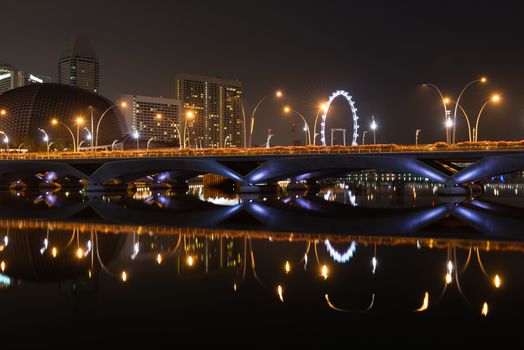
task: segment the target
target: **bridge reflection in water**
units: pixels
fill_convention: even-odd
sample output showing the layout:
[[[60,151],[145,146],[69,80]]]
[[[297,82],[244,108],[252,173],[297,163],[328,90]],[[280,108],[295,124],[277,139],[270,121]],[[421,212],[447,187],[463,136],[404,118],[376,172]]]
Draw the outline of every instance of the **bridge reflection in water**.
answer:
[[[101,293],[101,283],[109,284],[107,277],[128,289],[159,268],[164,272],[158,279],[182,281],[195,278],[204,279],[220,271],[221,283],[229,284],[229,294],[239,294],[248,286],[249,292],[284,303],[307,296],[327,310],[348,313],[388,312],[426,312],[450,303],[448,295],[458,295],[471,314],[488,317],[493,310],[508,310],[508,302],[500,302],[502,291],[523,286],[515,282],[523,259],[524,245],[521,229],[524,220],[521,209],[488,200],[470,200],[458,203],[430,202],[407,208],[389,208],[354,206],[355,199],[349,198],[350,205],[328,201],[330,192],[311,197],[298,195],[268,198],[229,200],[226,205],[200,201],[193,197],[145,190],[138,196],[84,196],[78,193],[8,194],[15,199],[3,201],[0,223],[0,284],[7,289],[24,289],[30,283],[59,283],[59,291],[69,294],[93,295]]]

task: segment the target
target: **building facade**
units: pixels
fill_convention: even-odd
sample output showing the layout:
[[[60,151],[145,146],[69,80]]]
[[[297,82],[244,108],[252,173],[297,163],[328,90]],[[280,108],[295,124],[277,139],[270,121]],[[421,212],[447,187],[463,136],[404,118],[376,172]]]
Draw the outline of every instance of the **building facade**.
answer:
[[[130,95],[129,94],[121,96],[121,102],[125,102],[126,107],[121,109],[126,122],[128,133],[131,134],[136,130],[140,139],[147,140],[154,139],[152,140],[168,143],[174,143],[179,145],[183,130],[180,124],[181,108],[181,104],[180,100],[168,98],[136,95]]]
[[[216,77],[187,74],[176,74],[176,98],[181,101],[184,112],[192,111],[194,116],[191,120],[187,119],[189,132],[188,146],[193,147],[211,148],[230,147],[241,147],[242,113],[241,97],[242,93],[242,81],[233,80]]]
[[[27,85],[41,83],[46,83],[50,82],[50,78],[45,76],[29,73],[22,70],[16,68],[8,64],[0,64],[0,94],[1,94],[9,90]]]
[[[95,52],[90,42],[86,36],[82,35],[75,35],[60,57],[58,65],[58,82],[62,84],[75,86],[95,93],[99,93],[100,81],[99,66],[99,62]]]

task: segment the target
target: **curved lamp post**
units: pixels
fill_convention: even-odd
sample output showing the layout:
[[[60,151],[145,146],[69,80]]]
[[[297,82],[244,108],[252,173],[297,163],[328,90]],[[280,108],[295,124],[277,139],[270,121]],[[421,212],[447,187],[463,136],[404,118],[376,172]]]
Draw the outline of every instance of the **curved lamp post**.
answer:
[[[189,120],[193,120],[195,117],[196,112],[190,110],[186,112],[185,117],[183,133],[183,139],[184,149],[186,146],[186,136],[187,124]],[[187,137],[187,141],[190,141],[190,137]],[[190,148],[190,142],[189,143],[188,147]]]
[[[456,120],[457,110],[460,103],[460,100],[462,96],[467,89],[467,88],[473,84],[479,82],[484,83],[488,82],[486,77],[480,77],[482,78],[471,81],[463,88],[458,97],[456,101],[456,103],[453,116],[453,126],[452,139],[452,143],[455,143],[456,129]]]
[[[75,153],[77,149],[76,140],[73,131],[65,124],[56,118],[54,118],[51,120],[51,124],[53,125],[57,125],[59,124],[65,127],[69,132],[72,138],[73,146],[73,150]]]
[[[251,115],[250,126],[249,145],[250,149],[252,145],[252,136],[254,128],[255,118],[255,113],[262,103],[271,97],[281,98],[283,95],[282,91],[278,90],[276,93],[268,95],[262,98],[257,104],[253,110]]]
[[[303,121],[305,126],[305,130],[303,131],[307,131],[306,138],[306,146],[311,145],[311,138],[310,129],[306,119],[305,118],[302,114],[288,106],[285,106],[283,110],[286,114],[291,112],[299,116]]]
[[[449,111],[447,110],[447,106],[446,106],[449,101],[449,99],[444,97],[444,96],[441,91],[435,84],[429,83],[423,83],[422,86],[429,86],[435,89],[439,95],[443,104],[444,108],[444,112],[445,122],[446,126],[447,126],[449,116],[448,118]],[[449,144],[449,136],[448,127],[447,127],[446,128],[446,140]]]
[[[96,126],[96,130],[94,135],[95,141],[95,150],[98,146],[98,141],[99,129],[101,122],[105,116],[111,109],[119,106],[123,108],[125,108],[127,107],[127,103],[125,102],[121,102],[119,105],[117,104],[111,106],[106,109],[101,115],[98,121]]]
[[[316,145],[316,138],[319,134],[316,131],[317,124],[318,120],[318,118],[321,114],[321,112],[326,112],[327,108],[327,104],[325,103],[321,103],[317,112],[314,123],[313,136],[313,145]]]
[[[47,143],[46,144],[47,153],[49,153],[49,139],[48,135],[44,129],[40,128],[37,130],[41,132],[44,134],[43,141]]]
[[[3,141],[6,145],[6,152],[9,152],[9,138],[5,132],[0,130],[0,134],[4,136],[4,140]]]
[[[502,97],[498,94],[493,94],[482,106],[479,112],[476,120],[474,132],[473,131],[474,137],[474,142],[478,142],[478,131],[480,118],[482,113],[484,109],[490,102],[495,103],[499,103]]]
[[[178,136],[179,142],[179,147],[180,149],[183,148],[182,141],[181,133],[179,128],[174,120],[168,117],[164,117],[162,114],[158,113],[157,115],[156,113],[155,119],[160,120],[161,120],[164,118],[166,118],[169,122],[173,123],[174,126]]]

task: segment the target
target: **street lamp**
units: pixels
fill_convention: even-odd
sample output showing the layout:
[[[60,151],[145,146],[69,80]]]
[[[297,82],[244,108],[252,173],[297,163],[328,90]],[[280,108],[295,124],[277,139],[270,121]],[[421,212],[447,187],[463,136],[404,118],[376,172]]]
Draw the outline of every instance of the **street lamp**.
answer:
[[[416,131],[415,138],[415,146],[418,146],[418,143],[419,135],[421,131],[421,129],[417,129]]]
[[[483,111],[489,102],[496,104],[500,102],[501,98],[502,97],[498,94],[493,94],[482,106],[478,114],[475,125],[475,128],[473,132],[474,136],[474,142],[478,142],[478,131],[480,118]]]
[[[365,137],[367,133],[367,130],[364,130],[362,136],[362,145],[365,145]]]
[[[257,104],[253,110],[251,115],[250,126],[249,147],[253,146],[252,145],[252,136],[254,128],[255,116],[255,114],[257,110],[264,101],[271,97],[281,98],[283,95],[282,91],[278,90],[273,94],[268,95],[262,98]]]
[[[452,143],[455,143],[456,129],[456,120],[457,110],[462,96],[468,87],[473,84],[478,82],[482,83],[486,83],[487,82],[487,78],[486,77],[482,77],[479,79],[473,80],[468,83],[462,90],[459,95],[456,101],[456,103],[453,116],[453,122]]]
[[[179,142],[179,147],[180,149],[183,148],[182,141],[181,133],[179,128],[174,120],[168,117],[165,117],[168,121],[172,123],[173,123],[174,126],[178,136]],[[161,119],[164,118],[163,114],[157,113],[155,117],[155,119],[159,120],[163,120]]]
[[[0,112],[0,116],[6,116],[7,114],[7,110],[3,109],[1,109]]]
[[[447,123],[448,115],[449,113],[447,109],[447,103],[449,103],[449,99],[444,97],[444,96],[441,91],[435,84],[429,83],[423,83],[422,86],[429,86],[435,89],[439,95],[441,100],[443,104],[444,110],[445,123]],[[449,144],[449,136],[448,129],[446,129],[446,140]]]
[[[43,141],[47,143],[46,144],[47,153],[49,153],[49,138],[45,130],[40,128],[37,130],[41,132],[44,134]]]
[[[0,134],[4,136],[3,142],[6,144],[6,152],[9,152],[9,138],[5,132],[4,131],[0,131]]]
[[[316,145],[316,138],[319,134],[316,131],[317,123],[319,115],[320,117],[321,112],[326,112],[328,107],[326,103],[321,103],[317,112],[314,123],[313,138],[313,145]]]
[[[287,114],[291,112],[296,114],[297,115],[303,120],[304,124],[304,131],[307,132],[306,137],[306,146],[311,145],[311,138],[310,129],[308,124],[305,118],[302,114],[288,106],[285,106],[283,110],[285,114],[286,113]]]
[[[80,146],[79,143],[80,139],[79,138],[79,134],[80,126],[84,124],[84,118],[82,116],[78,116],[75,120],[77,127],[76,139],[78,143],[77,147],[77,151],[79,151]]]
[[[111,106],[106,109],[101,115],[97,123],[96,127],[96,131],[94,135],[95,141],[95,150],[98,146],[98,141],[99,129],[101,122],[107,113],[113,108],[120,106],[121,108],[125,108],[127,107],[127,103],[124,101],[119,104],[120,105],[116,104]]]
[[[65,127],[69,132],[72,138],[73,144],[72,142],[73,147],[73,151],[76,152],[77,146],[75,137],[73,131],[67,125],[60,121],[56,118],[54,118],[51,120],[51,124],[55,126],[59,124]]]
[[[139,136],[140,136],[137,130],[135,128],[132,136],[136,139],[136,149],[139,150]]]
[[[149,146],[150,144],[154,139],[154,137],[151,137],[148,141],[146,145],[146,149],[149,150]]]
[[[374,144],[376,144],[376,131],[377,127],[378,127],[376,123],[373,115],[371,116],[372,120],[370,127],[373,132]]]
[[[451,128],[452,128],[454,124],[452,119],[450,117],[450,111],[448,110],[446,110],[446,118],[445,122],[446,134],[446,140],[448,144],[451,142]]]
[[[195,117],[196,112],[189,110],[188,110],[185,115],[184,127],[183,132],[183,137],[184,149],[186,146],[186,133],[187,125],[188,121],[192,121]],[[190,142],[189,143],[188,147],[190,148]],[[190,139],[188,137],[188,141],[190,141]]]

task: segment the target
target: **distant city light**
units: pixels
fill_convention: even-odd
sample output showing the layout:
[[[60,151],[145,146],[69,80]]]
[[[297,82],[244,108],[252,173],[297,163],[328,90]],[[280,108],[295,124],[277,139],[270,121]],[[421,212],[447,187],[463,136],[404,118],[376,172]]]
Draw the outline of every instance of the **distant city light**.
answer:
[[[280,285],[278,285],[277,290],[277,294],[278,294],[281,301],[284,302],[283,293],[283,287]]]
[[[290,261],[286,261],[284,266],[284,270],[286,274],[290,272],[291,270],[291,266],[289,262]]]
[[[484,302],[481,310],[481,315],[486,317],[488,313],[488,306],[487,302]]]
[[[499,275],[497,274],[496,274],[493,280],[493,283],[496,288],[500,288],[500,287],[502,283],[502,281]]]
[[[329,276],[329,270],[327,266],[328,265],[322,265],[321,270],[321,276],[325,279],[327,279]]]
[[[124,282],[126,282],[128,278],[127,273],[125,270],[123,272],[122,270],[121,276],[121,280]]]
[[[424,296],[423,303],[420,308],[419,308],[415,311],[420,312],[427,310],[429,305],[429,293],[427,292],[425,292]]]

